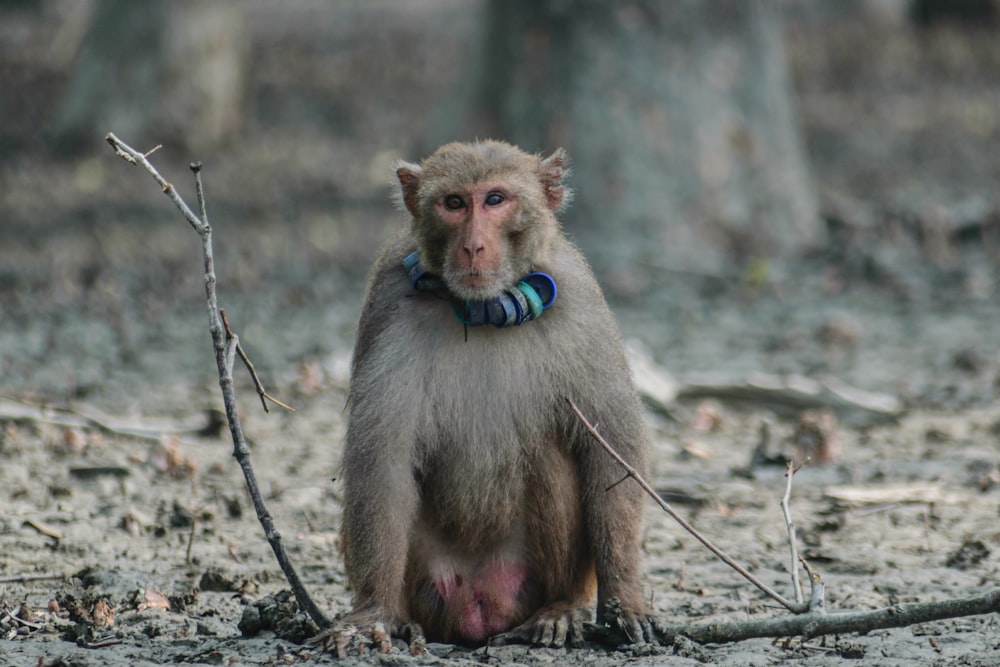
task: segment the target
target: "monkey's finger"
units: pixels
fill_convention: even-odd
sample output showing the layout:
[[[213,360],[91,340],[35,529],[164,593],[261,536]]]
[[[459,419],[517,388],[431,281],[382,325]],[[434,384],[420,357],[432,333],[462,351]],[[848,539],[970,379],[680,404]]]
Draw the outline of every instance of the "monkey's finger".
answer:
[[[335,651],[338,658],[342,660],[347,658],[348,654],[347,649],[347,642],[339,637],[336,641]]]
[[[536,621],[535,630],[535,635],[533,639],[533,644],[540,646],[547,647],[552,645],[554,632],[553,623],[547,619]]]
[[[659,644],[660,642],[651,619],[647,617],[643,617],[640,621],[646,641],[653,644]]]
[[[570,638],[570,645],[575,648],[581,648],[584,644],[584,631],[583,626],[584,620],[584,616],[580,614],[573,614]]]
[[[381,622],[375,622],[370,630],[370,634],[373,648],[380,653],[390,653],[392,650],[392,646],[390,634],[386,629],[385,624]]]
[[[570,619],[565,615],[561,615],[554,621],[554,632],[551,645],[555,647],[564,647],[566,644],[567,635],[570,628]]]
[[[397,632],[392,634],[397,635],[409,642],[420,641],[426,641],[421,624],[410,622],[402,625]]]
[[[357,631],[356,627],[352,625],[348,625],[343,628],[335,632],[332,638],[335,651],[339,659],[343,659],[347,657],[349,652],[349,648],[352,638]]]
[[[629,626],[628,633],[633,643],[637,645],[641,645],[646,643],[646,632],[642,622],[637,618],[634,617],[630,619],[625,619]]]

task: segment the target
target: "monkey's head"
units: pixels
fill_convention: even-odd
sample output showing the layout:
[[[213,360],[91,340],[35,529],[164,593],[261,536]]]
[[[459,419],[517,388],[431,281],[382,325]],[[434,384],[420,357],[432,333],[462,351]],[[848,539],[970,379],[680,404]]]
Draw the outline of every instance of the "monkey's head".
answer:
[[[495,141],[473,143],[454,143],[443,146],[419,165],[402,162],[397,164],[396,172],[401,188],[398,198],[413,218],[412,225],[424,269],[440,276],[451,293],[460,299],[481,300],[493,298],[515,285],[522,276],[533,271],[544,256],[559,224],[554,215],[570,198],[561,181],[568,170],[566,153],[560,149],[545,159],[528,154],[509,144]]]

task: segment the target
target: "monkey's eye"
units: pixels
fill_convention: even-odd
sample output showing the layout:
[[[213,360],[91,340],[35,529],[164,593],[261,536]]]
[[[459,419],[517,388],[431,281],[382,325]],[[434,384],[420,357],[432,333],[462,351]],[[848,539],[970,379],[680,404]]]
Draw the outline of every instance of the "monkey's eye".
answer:
[[[485,204],[489,206],[496,206],[503,202],[505,198],[501,193],[493,192],[488,194],[485,200]]]
[[[445,208],[452,211],[459,210],[465,207],[465,201],[458,195],[447,195],[443,201]]]

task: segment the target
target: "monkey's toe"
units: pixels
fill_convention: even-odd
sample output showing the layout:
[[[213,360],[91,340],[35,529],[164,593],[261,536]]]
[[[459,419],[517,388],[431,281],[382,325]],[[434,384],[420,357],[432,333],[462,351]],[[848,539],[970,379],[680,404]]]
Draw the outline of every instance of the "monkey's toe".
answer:
[[[339,659],[366,654],[373,651],[379,653],[391,653],[393,649],[392,638],[397,637],[407,642],[409,652],[414,655],[426,652],[426,642],[421,625],[414,623],[406,623],[387,631],[385,623],[375,622],[364,628],[349,622],[341,622],[311,639],[308,643],[321,645],[323,651],[336,655]]]
[[[655,630],[652,618],[645,614],[622,613],[611,621],[625,636],[629,643],[640,645],[648,643],[657,644],[659,643],[658,637]]]
[[[568,645],[574,647],[581,647],[584,643],[584,623],[589,620],[590,614],[589,609],[574,607],[567,604],[557,604],[540,611],[518,628],[513,631],[526,639],[531,645],[546,647],[563,647]]]

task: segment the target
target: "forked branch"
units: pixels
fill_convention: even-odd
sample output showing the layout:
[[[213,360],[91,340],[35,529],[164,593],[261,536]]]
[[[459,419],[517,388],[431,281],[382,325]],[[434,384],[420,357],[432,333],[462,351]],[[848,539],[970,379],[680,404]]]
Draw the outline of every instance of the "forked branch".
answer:
[[[258,518],[280,566],[300,606],[320,628],[328,627],[330,622],[308,594],[292,564],[273,520],[265,504],[250,461],[249,450],[243,433],[236,402],[232,371],[237,351],[249,368],[262,398],[270,398],[263,390],[249,361],[241,349],[237,338],[223,321],[217,302],[211,227],[208,220],[201,174],[201,163],[191,163],[191,169],[194,174],[201,215],[195,214],[181,198],[174,187],[162,177],[147,158],[156,150],[142,153],[125,144],[112,133],[107,133],[106,139],[120,157],[133,164],[141,165],[160,185],[162,190],[181,212],[201,238],[204,264],[204,275],[210,330],[216,357],[217,367],[227,420],[234,446],[233,454],[240,466]]]

